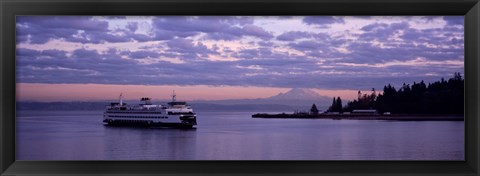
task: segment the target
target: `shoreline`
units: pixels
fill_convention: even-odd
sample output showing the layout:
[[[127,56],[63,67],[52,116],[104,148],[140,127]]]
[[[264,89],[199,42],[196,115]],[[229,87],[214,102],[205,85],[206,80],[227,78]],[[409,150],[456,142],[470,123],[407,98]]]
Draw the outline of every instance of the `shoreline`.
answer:
[[[320,114],[316,115],[304,114],[268,114],[261,113],[257,114],[253,114],[251,118],[263,118],[286,119],[322,119],[345,120],[381,120],[404,121],[464,121],[464,115],[458,114],[442,114],[438,115],[430,114],[399,114],[383,115],[361,114]]]

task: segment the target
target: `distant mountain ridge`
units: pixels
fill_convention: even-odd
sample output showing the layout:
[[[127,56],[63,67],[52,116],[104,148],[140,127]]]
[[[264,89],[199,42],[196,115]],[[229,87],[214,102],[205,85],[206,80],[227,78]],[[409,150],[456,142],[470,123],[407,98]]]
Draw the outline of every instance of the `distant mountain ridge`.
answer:
[[[321,110],[326,110],[331,103],[331,97],[321,95],[310,89],[294,88],[286,92],[278,94],[267,98],[247,99],[212,100],[198,100],[188,101],[189,104],[192,105],[195,110],[202,111],[202,110],[209,111],[256,111],[285,111],[285,112],[298,110],[303,111],[309,110],[313,103]],[[20,110],[103,110],[111,101],[93,101],[89,102],[17,102],[17,109]],[[165,104],[166,100],[160,100],[152,102],[156,104]],[[139,103],[129,99],[128,104],[135,104]]]

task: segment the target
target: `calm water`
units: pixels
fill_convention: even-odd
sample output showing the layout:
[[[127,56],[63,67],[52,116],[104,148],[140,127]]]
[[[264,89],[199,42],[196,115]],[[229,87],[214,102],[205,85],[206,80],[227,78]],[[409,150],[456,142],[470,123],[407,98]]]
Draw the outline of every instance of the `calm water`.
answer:
[[[154,129],[102,126],[102,111],[20,111],[17,115],[17,160],[24,160],[464,160],[464,122],[416,122],[382,121],[334,120],[318,119],[254,119],[249,117],[254,113],[244,112],[197,112],[198,128],[193,130],[169,129]]]

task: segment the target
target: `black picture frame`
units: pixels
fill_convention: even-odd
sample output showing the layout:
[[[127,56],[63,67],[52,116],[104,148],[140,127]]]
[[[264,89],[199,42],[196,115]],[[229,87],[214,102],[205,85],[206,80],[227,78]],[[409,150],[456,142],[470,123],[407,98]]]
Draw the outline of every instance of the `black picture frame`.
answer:
[[[1,87],[0,96],[0,171],[1,175],[157,175],[290,175],[459,175],[470,176],[479,175],[480,164],[479,159],[479,104],[480,34],[480,5],[478,0],[174,0],[17,0],[0,0],[1,25],[0,37],[2,41],[0,49],[1,59],[0,83]],[[15,161],[15,154],[15,19],[15,15],[408,15],[465,15],[465,143],[465,161]]]

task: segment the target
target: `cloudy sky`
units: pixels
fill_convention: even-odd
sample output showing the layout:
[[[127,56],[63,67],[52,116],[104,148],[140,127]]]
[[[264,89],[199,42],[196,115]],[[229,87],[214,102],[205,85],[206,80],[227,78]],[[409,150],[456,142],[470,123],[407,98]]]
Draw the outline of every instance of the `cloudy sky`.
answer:
[[[432,17],[350,17],[337,16],[277,17],[260,17],[204,16],[196,17],[174,16],[148,17],[32,16],[18,16],[17,21],[17,97],[21,100],[50,101],[67,100],[95,100],[112,99],[122,92],[132,99],[144,96],[167,99],[173,89],[185,99],[212,99],[268,97],[292,88],[314,88],[319,93],[329,96],[343,96],[347,99],[355,97],[357,90],[381,89],[389,83],[398,87],[405,82],[410,83],[423,80],[429,82],[452,77],[454,72],[464,73],[464,16]]]

